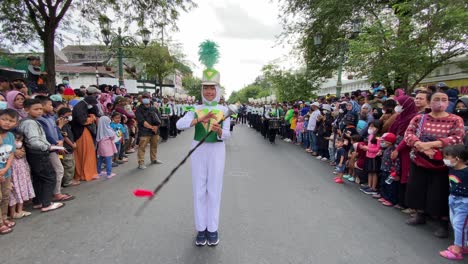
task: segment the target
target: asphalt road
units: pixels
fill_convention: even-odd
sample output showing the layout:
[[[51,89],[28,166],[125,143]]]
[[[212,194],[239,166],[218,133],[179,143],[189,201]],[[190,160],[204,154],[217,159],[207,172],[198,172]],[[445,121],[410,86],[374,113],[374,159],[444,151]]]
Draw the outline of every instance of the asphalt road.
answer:
[[[189,163],[182,167],[172,180],[140,217],[134,215],[142,200],[134,198],[131,193],[134,188],[152,188],[160,182],[181,159],[189,149],[193,131],[184,132],[176,138],[158,146],[159,158],[166,163],[159,165],[152,165],[143,171],[137,169],[135,155],[131,155],[129,163],[116,169],[118,176],[110,180],[100,180],[65,189],[65,192],[76,195],[78,199],[68,202],[63,209],[45,214],[34,211],[32,216],[19,220],[13,233],[0,237],[1,263],[81,264],[86,263],[104,264],[193,263],[254,263],[258,264],[279,263],[307,263],[412,264],[451,263],[438,256],[438,251],[448,246],[452,241],[433,237],[431,226],[411,227],[403,224],[407,216],[392,208],[385,208],[373,199],[359,192],[356,184],[336,185],[333,181],[332,167],[305,154],[299,147],[277,140],[277,144],[271,145],[252,129],[238,125],[227,145],[227,156],[220,222],[220,243],[216,248],[194,246],[194,232],[190,167]]]

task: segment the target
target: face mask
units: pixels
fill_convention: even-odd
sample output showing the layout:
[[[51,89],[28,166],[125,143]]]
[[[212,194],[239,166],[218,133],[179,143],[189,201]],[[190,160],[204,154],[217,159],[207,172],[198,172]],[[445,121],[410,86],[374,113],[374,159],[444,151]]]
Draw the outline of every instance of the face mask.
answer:
[[[374,133],[374,129],[370,128],[369,128],[367,132],[368,132],[369,135],[373,135]]]
[[[73,116],[68,116],[68,121],[71,122],[73,118],[71,117]]]
[[[0,101],[0,110],[3,110],[7,108],[7,102],[5,101]]]
[[[64,79],[63,84],[68,85],[69,83],[69,81],[65,80]]]
[[[382,114],[385,114],[386,112],[386,111],[382,109]]]
[[[380,142],[380,147],[383,148],[387,148],[387,144],[382,142]]]
[[[452,164],[450,160],[448,159],[443,159],[444,164],[448,167],[453,167],[457,164]]]
[[[142,98],[142,103],[146,105],[150,104],[150,99],[146,98],[144,98],[143,100]]]
[[[87,107],[88,109],[92,109],[94,107],[92,105],[88,104]]]
[[[344,110],[343,109],[339,109],[339,113],[344,113]]]
[[[446,110],[448,106],[448,102],[443,102],[437,101],[439,102],[431,102],[431,107],[432,111],[437,112],[442,112]]]
[[[328,114],[328,110],[323,110],[323,114]]]
[[[468,113],[468,109],[457,109],[456,111],[455,109],[455,114],[461,117],[463,117],[467,115]],[[3,107],[2,109],[4,109]]]
[[[400,113],[404,110],[403,109],[402,106],[399,105],[395,107],[395,112]]]
[[[358,143],[354,143],[353,146],[354,150],[357,150],[358,148]]]

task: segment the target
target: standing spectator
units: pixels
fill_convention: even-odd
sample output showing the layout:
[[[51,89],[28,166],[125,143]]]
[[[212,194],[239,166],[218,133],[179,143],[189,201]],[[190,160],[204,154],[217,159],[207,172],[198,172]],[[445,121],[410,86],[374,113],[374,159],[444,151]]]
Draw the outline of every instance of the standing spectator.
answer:
[[[71,127],[70,123],[72,120],[72,110],[66,107],[61,109],[57,113],[58,118],[66,121],[64,122],[59,122],[59,127],[61,131],[64,141],[63,147],[64,146],[66,151],[67,152],[63,154],[63,158],[61,160],[64,169],[63,184],[64,187],[80,185],[80,181],[74,180],[75,170],[75,165],[74,150],[76,149],[76,145],[73,133]]]
[[[12,164],[12,192],[11,192],[9,205],[10,207],[10,216],[15,219],[19,219],[31,215],[31,213],[23,210],[23,206],[24,202],[33,199],[35,196],[34,190],[32,184],[29,165],[26,160],[23,143],[23,136],[19,133],[15,133],[15,147],[16,145],[15,158]]]
[[[48,74],[44,72],[41,72],[41,64],[40,57],[38,56],[31,56],[26,59],[30,62],[29,63],[27,75],[28,81],[28,87],[32,94],[36,93],[40,85],[44,84],[43,83],[42,76]]]
[[[410,122],[417,114],[417,108],[415,103],[411,97],[405,96],[401,96],[397,98],[397,100],[399,105],[396,108],[398,115],[395,121],[390,128],[388,132],[395,134],[397,138],[396,142],[397,148],[392,153],[392,160],[398,159],[400,166],[400,170],[398,173],[400,177],[398,192],[398,199],[397,208],[402,209],[406,208],[405,197],[406,191],[406,187],[408,180],[410,168],[411,161],[410,160],[410,154],[411,148],[407,146],[406,142],[404,140],[404,135],[407,128]]]
[[[386,133],[392,125],[394,122],[398,114],[395,112],[395,108],[397,104],[395,100],[389,99],[390,100],[385,100],[383,103],[383,113],[384,113],[380,119],[383,122],[382,133]]]
[[[97,100],[96,98],[99,91],[96,87],[90,86],[88,89],[88,95],[82,100],[76,104],[72,111],[72,120],[71,125],[76,144],[75,155],[75,180],[79,180],[90,181],[97,178],[97,164],[94,141],[96,133],[96,126],[95,124],[97,116]]]
[[[463,255],[467,250],[466,246],[468,241],[467,234],[468,225],[467,221],[468,217],[468,168],[466,164],[468,160],[468,148],[463,145],[456,145],[454,146],[450,146],[444,149],[444,162],[449,168],[450,195],[449,200],[450,218],[452,227],[454,232],[454,244],[446,250],[440,252],[440,255],[445,258],[452,260],[463,260]]]
[[[322,114],[320,114],[319,106],[320,106],[318,102],[314,102],[311,107],[312,114],[311,112],[309,120],[307,127],[307,132],[309,141],[309,145],[305,152],[311,152],[313,156],[317,156],[317,150],[318,152],[317,145],[317,138],[315,132],[318,117]]]
[[[45,133],[47,141],[53,146],[63,147],[63,137],[61,134],[60,130],[56,124],[56,122],[53,112],[52,101],[47,97],[41,96],[37,96],[36,99],[40,101],[43,106],[43,115],[39,118],[37,120],[41,125]],[[52,166],[55,171],[56,179],[56,186],[54,192],[54,201],[66,201],[74,199],[74,197],[70,195],[62,194],[61,192],[61,188],[64,171],[64,169],[59,157],[59,153],[60,155],[64,154],[64,150],[56,150],[50,152],[49,156],[50,162]],[[67,121],[62,118],[56,121],[61,125],[62,125]]]
[[[10,199],[11,185],[11,166],[14,158],[15,146],[15,138],[12,132],[8,132],[16,126],[18,119],[16,112],[9,109],[0,111],[0,186],[0,234],[6,234],[12,232],[12,228],[17,224],[7,219],[9,199]]]
[[[414,100],[416,106],[419,114],[423,114],[426,113],[427,110],[430,110],[430,101],[431,93],[427,91],[421,91],[417,93]]]
[[[151,103],[150,97],[148,94],[144,94],[142,100],[142,104],[137,107],[136,114],[136,118],[138,125],[139,144],[138,153],[138,159],[139,169],[146,169],[145,163],[145,150],[148,143],[150,144],[150,158],[152,164],[161,164],[162,162],[157,157],[157,146],[159,138],[158,131],[161,122],[158,111]]]
[[[112,158],[118,151],[115,144],[115,140],[117,135],[111,127],[111,121],[108,116],[104,116],[99,119],[99,123],[98,127],[96,140],[98,145],[97,152],[99,156],[97,165],[97,169],[98,177],[102,177],[106,176],[107,179],[110,179],[116,175],[115,173],[112,173]],[[105,162],[106,166],[106,173],[101,173],[103,161]]]
[[[64,206],[64,203],[54,202],[51,201],[54,193],[54,189],[56,185],[56,177],[55,172],[51,164],[49,159],[51,144],[47,141],[44,130],[37,120],[43,113],[43,107],[41,102],[36,99],[29,99],[25,101],[25,109],[28,114],[28,118],[22,119],[18,128],[20,132],[24,134],[24,142],[26,149],[26,157],[31,169],[31,176],[36,197],[33,201],[33,207],[39,209],[43,212],[47,212],[58,209]]]
[[[449,184],[447,167],[444,166],[443,157],[440,149],[447,146],[454,145],[462,143],[464,132],[463,120],[457,116],[446,112],[448,105],[448,97],[445,93],[437,92],[431,95],[431,113],[419,115],[415,116],[411,121],[405,134],[405,140],[408,146],[412,147],[412,162],[407,187],[406,200],[408,207],[418,210],[406,223],[410,225],[420,225],[426,222],[425,213],[440,219],[440,225],[434,234],[436,237],[448,237],[448,217],[449,213],[448,208]]]

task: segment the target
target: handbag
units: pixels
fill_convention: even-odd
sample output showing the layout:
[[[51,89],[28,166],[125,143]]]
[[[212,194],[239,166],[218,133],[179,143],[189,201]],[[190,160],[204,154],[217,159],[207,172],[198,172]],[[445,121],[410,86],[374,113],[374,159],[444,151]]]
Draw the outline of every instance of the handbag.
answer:
[[[417,151],[413,149],[410,153],[410,158],[417,166],[429,169],[438,170],[445,170],[446,167],[443,161],[443,156],[440,150],[437,150],[435,154],[434,153],[434,158],[431,158],[425,154],[421,152]],[[423,114],[417,128],[416,132],[416,136],[423,142],[433,141],[426,138],[421,138],[423,128],[426,118],[426,114]]]

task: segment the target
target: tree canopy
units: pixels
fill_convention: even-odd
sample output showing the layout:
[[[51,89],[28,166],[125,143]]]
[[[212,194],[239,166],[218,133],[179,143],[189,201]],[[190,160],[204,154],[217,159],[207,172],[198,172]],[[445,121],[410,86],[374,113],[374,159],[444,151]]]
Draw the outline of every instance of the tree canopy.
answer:
[[[351,0],[347,1],[329,0],[279,0],[282,6],[284,33],[285,39],[296,39],[295,45],[306,62],[307,68],[314,76],[324,77],[332,75],[338,67],[340,60],[344,57],[346,71],[355,73],[356,76],[367,76],[370,80],[381,81],[389,88],[392,82],[395,86],[411,89],[434,69],[448,62],[451,58],[466,54],[467,50],[466,42],[468,35],[468,2],[464,0],[448,0],[444,1],[430,0],[385,0],[381,1],[371,0]],[[314,40],[315,36],[321,36],[321,44],[317,46]]]
[[[40,40],[43,46],[45,69],[48,74],[47,83],[50,90],[54,89],[55,83],[55,59],[54,46],[59,29],[70,29],[71,25],[83,29],[87,23],[80,24],[76,22],[83,18],[96,27],[100,18],[110,13],[115,14],[115,19],[124,24],[124,32],[132,25],[136,25],[142,28],[146,27],[152,29],[168,26],[176,27],[175,23],[180,15],[180,11],[187,11],[196,5],[192,0],[180,0],[176,1],[160,0],[135,1],[131,0],[17,0],[1,0],[0,5],[0,40],[6,39],[14,44],[25,44]]]

